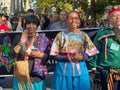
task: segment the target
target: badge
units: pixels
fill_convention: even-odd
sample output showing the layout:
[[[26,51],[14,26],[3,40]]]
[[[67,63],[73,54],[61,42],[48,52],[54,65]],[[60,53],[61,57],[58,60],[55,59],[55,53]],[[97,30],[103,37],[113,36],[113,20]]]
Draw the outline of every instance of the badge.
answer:
[[[118,51],[120,46],[116,43],[112,43],[110,47],[110,49]]]

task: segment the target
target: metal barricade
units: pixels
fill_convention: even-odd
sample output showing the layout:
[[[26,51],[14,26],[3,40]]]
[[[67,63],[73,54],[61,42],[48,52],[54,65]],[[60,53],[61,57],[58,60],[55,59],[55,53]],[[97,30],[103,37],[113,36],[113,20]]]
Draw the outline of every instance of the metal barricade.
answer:
[[[3,42],[2,40],[5,36],[9,36],[11,38],[11,42],[13,42],[15,35],[22,33],[22,31],[10,31],[12,32],[3,33],[5,32],[0,32],[0,46]],[[38,33],[45,33],[48,38],[54,39],[58,32],[63,31],[61,30],[37,30]],[[90,36],[91,40],[93,40],[95,36],[99,29],[100,28],[80,28],[80,30],[84,31]],[[53,74],[53,72],[56,62],[51,60],[48,60],[47,65],[49,73],[47,74]],[[8,77],[12,78],[13,76],[13,72],[8,73],[10,72],[6,73],[5,73],[1,71],[0,76],[0,78],[4,77],[5,78],[10,78]],[[93,79],[90,72],[91,80],[92,84],[96,86],[93,86],[96,88],[97,86],[95,85],[99,85],[99,80],[96,80],[94,77]],[[93,90],[100,90],[102,89],[90,89]],[[8,81],[6,82],[4,83],[6,83],[10,82]],[[98,82],[98,84],[95,83]],[[5,66],[4,68],[6,68]],[[4,87],[6,87],[5,85]],[[12,89],[12,86],[11,87]]]

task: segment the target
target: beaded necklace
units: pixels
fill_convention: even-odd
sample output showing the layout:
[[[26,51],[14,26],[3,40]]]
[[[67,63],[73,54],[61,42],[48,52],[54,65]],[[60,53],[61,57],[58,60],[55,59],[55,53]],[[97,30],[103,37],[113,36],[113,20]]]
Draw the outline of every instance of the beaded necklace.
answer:
[[[31,51],[31,48],[36,37],[36,33],[31,39],[28,37],[27,36],[26,46],[26,50],[24,58],[24,60],[28,60],[28,57]]]

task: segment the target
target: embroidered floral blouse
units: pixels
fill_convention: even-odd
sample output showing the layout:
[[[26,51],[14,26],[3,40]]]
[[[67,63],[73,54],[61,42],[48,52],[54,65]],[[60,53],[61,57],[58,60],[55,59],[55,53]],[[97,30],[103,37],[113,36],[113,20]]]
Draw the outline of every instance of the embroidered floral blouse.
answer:
[[[80,52],[78,53],[85,52],[87,55],[92,56],[98,53],[98,51],[96,47],[94,45],[89,38],[87,34],[81,31],[80,32],[76,34],[71,32],[65,31],[61,31],[63,32],[58,33],[56,37],[53,42],[51,49],[50,55],[55,56],[60,55],[67,56],[67,57],[71,55],[73,53]],[[55,73],[55,74],[60,75],[72,76],[76,76],[80,75],[82,70],[85,67],[83,67],[85,64],[84,60],[83,60],[76,64],[75,63],[67,62],[62,62],[58,60],[58,62],[56,66]],[[89,72],[83,72],[87,74]]]
[[[46,64],[47,60],[44,60],[40,58],[34,58],[29,56],[29,60],[28,58],[29,63],[29,67],[30,75],[32,82],[39,81],[43,79],[44,79],[44,74],[48,73],[47,72]],[[46,34],[41,33],[43,34],[39,34],[39,36],[37,36],[33,43],[33,47],[32,45],[31,49],[37,48],[40,52],[43,52],[49,54],[51,43],[50,39],[49,39],[44,35]],[[26,49],[26,43],[30,43],[32,42],[27,42],[24,44],[23,45],[19,53],[18,52],[18,56],[16,52],[15,54],[13,47],[17,45],[20,40],[21,35],[17,35],[14,40],[14,41],[12,45],[12,49],[9,54],[10,57],[13,58],[17,58],[17,60],[23,60],[24,58],[25,53]],[[37,73],[32,70],[36,70],[40,71],[38,72]]]

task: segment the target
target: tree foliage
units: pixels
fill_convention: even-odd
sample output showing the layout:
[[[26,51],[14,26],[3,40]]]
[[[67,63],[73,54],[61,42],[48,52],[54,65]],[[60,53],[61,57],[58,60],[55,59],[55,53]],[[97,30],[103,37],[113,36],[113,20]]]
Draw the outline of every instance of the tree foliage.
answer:
[[[90,13],[88,14],[92,15],[93,18],[95,18],[95,13],[96,15],[98,20],[104,13],[104,10],[106,6],[111,5],[118,5],[120,2],[119,0],[93,0],[91,1],[95,1],[91,3]]]
[[[68,10],[76,9],[80,11],[80,12],[84,12],[88,15],[91,15],[94,19],[94,17],[96,13],[98,19],[100,15],[101,16],[104,12],[104,8],[108,5],[116,5],[120,3],[120,1],[118,0],[91,0],[91,4],[89,7],[88,0],[37,0],[36,6],[38,7],[36,8],[43,8],[47,10],[47,12],[53,7],[57,8],[58,11],[62,9],[64,9],[68,12],[70,11]]]
[[[69,3],[65,3],[63,7],[64,7],[64,9],[68,12],[71,10],[73,10],[73,6]]]
[[[53,7],[56,7],[58,11],[59,10],[60,10],[64,9],[68,12],[73,9],[77,9],[80,8],[84,10],[84,8],[87,12],[88,3],[84,1],[86,1],[86,0],[83,1],[79,0],[37,0],[37,4],[36,2],[38,8],[43,8],[47,10],[49,10]]]

